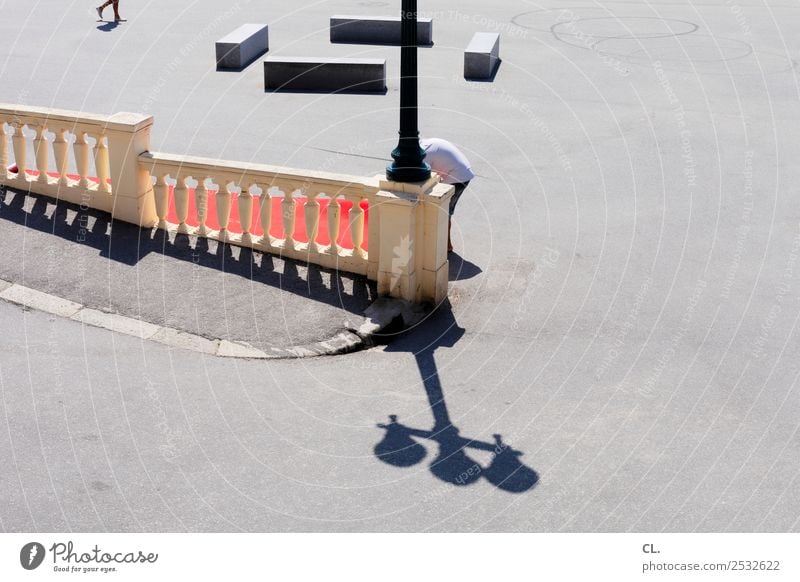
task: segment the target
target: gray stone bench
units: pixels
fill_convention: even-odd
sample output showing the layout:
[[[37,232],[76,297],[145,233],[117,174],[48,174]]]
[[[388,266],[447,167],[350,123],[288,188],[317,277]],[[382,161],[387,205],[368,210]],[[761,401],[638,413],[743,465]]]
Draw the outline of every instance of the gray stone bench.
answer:
[[[290,57],[268,57],[264,62],[265,90],[288,90],[334,92],[386,92],[386,59],[352,58]]]
[[[479,32],[474,34],[464,54],[464,77],[468,79],[486,79],[491,78],[500,61],[499,54],[499,33]]]
[[[330,43],[401,45],[401,18],[389,16],[334,15],[330,19]],[[432,45],[432,20],[428,18],[419,18],[417,24],[417,45]]]
[[[268,51],[268,25],[248,23],[243,25],[216,42],[216,60],[218,69],[226,69],[241,70]]]

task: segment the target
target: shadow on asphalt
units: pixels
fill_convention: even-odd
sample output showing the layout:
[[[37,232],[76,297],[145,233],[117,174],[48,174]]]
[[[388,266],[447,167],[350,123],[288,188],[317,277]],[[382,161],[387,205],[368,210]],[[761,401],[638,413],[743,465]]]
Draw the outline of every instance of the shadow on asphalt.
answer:
[[[486,78],[481,78],[465,77],[465,81],[476,83],[492,83],[494,82],[501,67],[502,59],[498,59],[498,60],[490,76]]]
[[[462,437],[450,417],[434,356],[435,350],[441,347],[452,347],[463,337],[465,330],[457,325],[449,302],[445,302],[425,321],[414,329],[414,333],[400,336],[385,349],[389,352],[413,352],[434,419],[434,426],[431,430],[413,428],[400,423],[396,415],[389,415],[389,423],[377,425],[386,431],[382,441],[375,446],[374,451],[379,460],[397,467],[410,467],[422,461],[427,454],[427,450],[417,439],[432,441],[438,445],[437,455],[430,464],[430,470],[436,478],[456,486],[467,486],[483,478],[499,489],[514,493],[523,493],[533,488],[539,480],[538,474],[520,461],[519,457],[523,454],[504,443],[500,434],[493,435],[493,443]],[[492,452],[490,464],[484,466],[469,457],[465,449],[471,449]]]
[[[449,281],[455,281],[464,280],[472,278],[482,273],[482,269],[477,265],[462,257],[456,252],[450,252],[448,257],[449,263]]]
[[[119,221],[112,221],[108,213],[9,188],[0,188],[0,219],[53,235],[68,241],[96,249],[100,257],[134,267],[150,253],[235,275],[358,314],[377,297],[375,284],[363,277],[326,269],[314,265],[261,253],[211,240],[183,235],[171,235],[162,230],[142,229],[134,225]],[[323,284],[323,272],[330,275],[330,285]],[[276,261],[282,263],[282,273],[275,270]],[[352,292],[344,291],[352,285]]]
[[[117,28],[120,25],[119,22],[113,21],[104,21],[103,24],[96,27],[98,31],[105,32],[110,32]]]

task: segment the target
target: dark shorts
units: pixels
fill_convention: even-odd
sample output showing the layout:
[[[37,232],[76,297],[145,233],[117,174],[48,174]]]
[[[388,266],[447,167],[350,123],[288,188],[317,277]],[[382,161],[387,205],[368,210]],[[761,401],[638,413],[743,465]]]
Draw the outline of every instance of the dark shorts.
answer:
[[[453,184],[455,191],[450,201],[449,208],[449,215],[451,216],[454,214],[455,208],[461,196],[466,188],[470,182],[468,181],[463,183]]]

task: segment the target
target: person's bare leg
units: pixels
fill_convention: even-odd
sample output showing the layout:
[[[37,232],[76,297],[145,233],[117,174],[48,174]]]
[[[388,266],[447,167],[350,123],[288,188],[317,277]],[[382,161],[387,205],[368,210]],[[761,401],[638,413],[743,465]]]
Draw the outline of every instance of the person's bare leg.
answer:
[[[113,1],[109,0],[100,6],[96,8],[99,17],[102,21],[102,14],[104,9],[109,6],[112,5]]]
[[[120,16],[119,11],[119,0],[113,0],[113,5],[115,17],[115,21],[126,21]]]
[[[452,252],[453,250],[450,234],[451,228],[451,221],[449,221],[448,226],[448,252]]]

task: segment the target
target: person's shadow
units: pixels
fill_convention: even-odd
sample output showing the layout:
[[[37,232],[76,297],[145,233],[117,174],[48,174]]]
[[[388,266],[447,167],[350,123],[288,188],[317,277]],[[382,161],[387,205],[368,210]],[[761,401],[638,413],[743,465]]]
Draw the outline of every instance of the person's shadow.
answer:
[[[449,302],[445,302],[423,323],[416,328],[413,334],[399,338],[387,347],[386,351],[413,351],[433,416],[434,424],[431,430],[413,428],[400,423],[396,415],[389,415],[389,423],[377,425],[386,431],[383,438],[374,448],[374,452],[379,460],[397,467],[410,467],[422,461],[427,454],[427,450],[417,439],[424,439],[436,443],[438,450],[430,465],[431,473],[441,480],[456,486],[465,486],[474,483],[483,477],[495,486],[507,492],[520,493],[530,490],[539,480],[538,474],[519,460],[521,453],[503,442],[501,435],[495,434],[493,443],[485,442],[462,437],[450,418],[434,357],[435,350],[440,347],[452,347],[464,334],[464,330],[456,322]],[[492,458],[488,466],[484,466],[470,458],[464,450],[468,448],[492,452]]]
[[[121,21],[103,21],[103,24],[96,27],[98,31],[107,32],[111,32],[119,26]]]
[[[455,252],[451,252],[448,257],[449,261],[449,280],[452,281],[464,280],[472,278],[480,274],[482,270],[479,266],[464,258]]]

